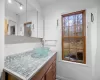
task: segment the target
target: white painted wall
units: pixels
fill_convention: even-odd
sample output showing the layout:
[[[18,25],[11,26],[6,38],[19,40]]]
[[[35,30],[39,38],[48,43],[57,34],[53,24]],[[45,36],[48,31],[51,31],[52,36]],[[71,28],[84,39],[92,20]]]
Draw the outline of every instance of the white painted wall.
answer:
[[[17,22],[17,17],[16,13],[13,12],[7,9],[5,9],[5,18],[9,20],[11,20],[15,22]]]
[[[38,11],[42,13],[42,9],[39,4],[37,0],[28,0],[29,4],[33,7]]]
[[[42,13],[38,12],[38,29],[37,27],[38,31],[37,29],[38,36],[39,38],[43,38],[43,17]]]
[[[97,15],[97,8],[91,8],[95,6],[95,2],[91,1],[91,2],[88,0],[69,0],[71,1],[65,0],[59,0],[55,3],[54,3],[51,5],[45,8],[44,8],[45,24],[45,39],[48,40],[57,40],[57,44],[56,48],[58,52],[57,59],[58,57],[57,68],[57,75],[61,77],[65,78],[65,80],[92,80],[92,79],[94,75],[95,56],[94,58],[95,54],[96,56],[97,40],[97,19],[96,21]],[[88,28],[86,28],[86,36],[87,34],[86,41],[87,39],[86,44],[87,49],[86,52],[86,64],[80,64],[66,61],[62,61],[61,58],[62,54],[61,43],[61,31],[62,33],[61,26],[61,15],[64,14],[77,11],[81,10],[85,9],[86,9],[86,26],[87,24]],[[94,15],[95,19],[94,23],[92,23],[90,22],[91,16],[91,11]],[[57,18],[59,21],[59,26],[57,26]]]
[[[91,54],[92,54],[92,77],[93,77],[93,80],[94,80],[94,77],[95,77],[95,65],[96,63],[95,63],[95,59],[96,59],[96,53],[97,53],[97,8],[96,9],[95,8],[90,10],[90,12],[94,14],[94,22],[91,22],[91,28],[90,29],[91,29],[91,33],[90,33],[91,34],[91,38],[90,38],[91,39]],[[87,33],[89,33],[87,32]],[[88,30],[87,30],[88,31]],[[88,37],[88,36],[87,36]],[[87,44],[88,44],[88,43]],[[87,46],[88,47],[88,46]]]
[[[98,16],[98,20],[97,23],[98,21],[97,27],[98,25],[97,30],[97,51],[95,61],[95,80],[100,80],[100,61],[99,63],[100,59],[100,4],[99,6],[100,0],[98,4],[99,5],[98,8],[98,13],[97,18]]]
[[[12,44],[6,44],[5,47],[5,56],[11,55],[23,52],[31,50],[37,47],[41,47],[42,46],[40,42],[36,43],[26,43]]]
[[[1,77],[1,73],[3,69],[4,65],[4,22],[5,14],[4,16],[5,12],[4,9],[5,11],[5,0],[0,0],[0,75]]]

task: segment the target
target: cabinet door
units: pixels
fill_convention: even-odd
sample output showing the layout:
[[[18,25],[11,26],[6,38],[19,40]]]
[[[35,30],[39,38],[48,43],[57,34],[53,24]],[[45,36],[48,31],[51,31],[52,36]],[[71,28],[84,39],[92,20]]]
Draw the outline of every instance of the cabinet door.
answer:
[[[40,80],[45,80],[45,77],[44,77]]]
[[[19,80],[13,76],[9,74],[8,75],[8,79],[6,80]]]
[[[51,66],[47,72],[46,75],[46,80],[53,80],[53,67]]]
[[[56,59],[53,63],[53,80],[57,79],[56,78]]]

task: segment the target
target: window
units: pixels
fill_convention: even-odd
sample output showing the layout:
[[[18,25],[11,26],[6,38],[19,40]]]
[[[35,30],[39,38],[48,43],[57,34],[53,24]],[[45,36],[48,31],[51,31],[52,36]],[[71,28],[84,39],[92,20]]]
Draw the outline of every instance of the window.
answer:
[[[85,64],[86,62],[86,40],[85,42],[86,38],[86,29],[85,31],[86,27],[85,29],[86,23],[86,19],[85,10],[80,11],[67,14],[62,15],[62,59],[65,60],[74,62],[83,63]]]

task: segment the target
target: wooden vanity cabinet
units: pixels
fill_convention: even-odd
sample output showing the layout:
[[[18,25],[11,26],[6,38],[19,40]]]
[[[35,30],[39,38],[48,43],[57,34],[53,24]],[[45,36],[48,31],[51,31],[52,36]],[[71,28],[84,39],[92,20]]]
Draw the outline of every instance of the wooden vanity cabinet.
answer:
[[[45,76],[46,76],[46,79],[44,80],[55,80],[56,78],[56,62],[55,60],[48,70]]]
[[[46,80],[53,80],[53,69],[52,64],[46,74]]]
[[[56,59],[53,63],[53,80],[57,79],[56,78]]]
[[[32,80],[56,80],[56,53],[44,66],[41,70],[40,68],[40,71],[34,76],[33,76]]]
[[[40,80],[55,80],[56,78],[56,61],[53,62],[53,63],[49,68],[46,73],[45,75],[44,73],[44,77]]]
[[[44,77],[40,80],[45,80],[45,77]]]

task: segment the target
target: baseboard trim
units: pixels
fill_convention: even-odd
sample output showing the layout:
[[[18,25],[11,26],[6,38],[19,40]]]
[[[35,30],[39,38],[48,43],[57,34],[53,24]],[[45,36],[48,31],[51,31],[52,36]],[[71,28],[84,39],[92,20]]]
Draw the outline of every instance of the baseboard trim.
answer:
[[[65,80],[73,80],[73,79],[62,77],[63,76],[56,75],[57,80],[58,79]]]

